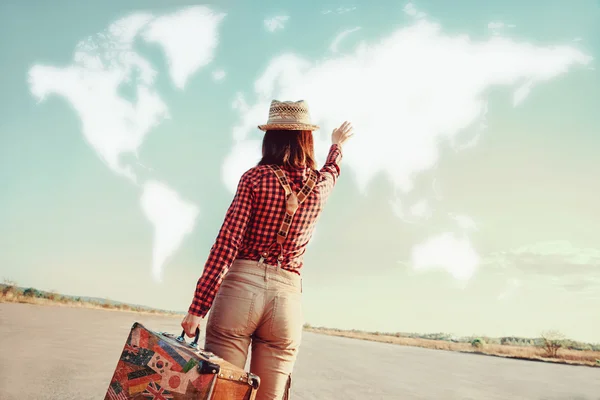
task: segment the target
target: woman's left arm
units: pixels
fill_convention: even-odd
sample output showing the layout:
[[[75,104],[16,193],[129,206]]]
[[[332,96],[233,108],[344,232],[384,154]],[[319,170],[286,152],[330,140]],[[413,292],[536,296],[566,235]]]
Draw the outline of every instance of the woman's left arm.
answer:
[[[254,191],[248,176],[247,171],[240,179],[235,196],[226,214],[225,219],[216,240],[211,249],[202,275],[198,280],[193,300],[188,312],[194,316],[205,317],[212,305],[215,296],[222,282],[223,278],[237,255],[238,251],[243,239],[254,205]]]

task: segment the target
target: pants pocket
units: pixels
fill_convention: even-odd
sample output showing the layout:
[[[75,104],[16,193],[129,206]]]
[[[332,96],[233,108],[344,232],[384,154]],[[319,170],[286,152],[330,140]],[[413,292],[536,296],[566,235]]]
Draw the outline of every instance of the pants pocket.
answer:
[[[270,330],[271,336],[278,340],[291,345],[298,345],[300,341],[303,327],[303,318],[302,295],[299,293],[279,293],[274,299]]]
[[[209,318],[207,322],[207,329],[215,329],[223,332],[242,333],[248,330],[250,324],[256,298],[257,294],[250,290],[240,287],[239,283],[225,280],[222,284],[214,300]]]

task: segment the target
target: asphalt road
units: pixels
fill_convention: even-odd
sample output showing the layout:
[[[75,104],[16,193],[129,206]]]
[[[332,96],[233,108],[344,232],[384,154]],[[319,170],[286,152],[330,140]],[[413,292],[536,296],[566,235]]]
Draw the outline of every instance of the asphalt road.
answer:
[[[490,399],[515,400],[519,399],[554,400],[563,399],[600,400],[600,368],[561,365],[408,347],[321,335],[305,332],[294,376],[293,399],[349,400],[360,399],[475,399],[479,400]],[[180,333],[179,319],[123,312],[63,307],[0,303],[0,400],[30,399],[35,400],[57,399],[64,400],[102,399],[133,321],[140,322],[153,330]]]

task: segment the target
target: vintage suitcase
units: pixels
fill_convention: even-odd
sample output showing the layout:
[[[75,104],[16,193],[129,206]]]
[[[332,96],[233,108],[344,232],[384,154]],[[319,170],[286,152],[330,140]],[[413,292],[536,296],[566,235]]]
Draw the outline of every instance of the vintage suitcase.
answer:
[[[183,333],[179,337],[163,332],[152,332],[136,321],[132,327],[105,396],[105,400],[149,399],[158,400],[226,400],[254,400],[260,383],[260,378],[235,366],[211,353],[199,349],[197,344],[199,335],[199,330],[191,343],[186,343]]]

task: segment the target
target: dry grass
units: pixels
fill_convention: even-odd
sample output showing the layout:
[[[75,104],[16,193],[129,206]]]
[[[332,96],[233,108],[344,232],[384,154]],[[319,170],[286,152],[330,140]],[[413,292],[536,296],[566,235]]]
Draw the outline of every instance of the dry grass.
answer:
[[[40,305],[46,306],[50,305],[55,306],[63,306],[106,310],[113,311],[132,312],[140,314],[146,314],[166,316],[181,317],[179,313],[160,310],[142,308],[125,304],[102,303],[91,301],[85,301],[76,297],[66,296],[56,293],[56,291],[44,292],[38,291],[34,294],[26,295],[23,289],[18,287],[15,282],[5,280],[0,289],[0,303],[22,303]]]
[[[579,365],[592,366],[600,366],[597,360],[600,360],[600,351],[584,351],[561,349],[558,353],[556,358],[551,358],[545,357],[545,350],[534,346],[518,346],[494,344],[487,344],[478,349],[474,348],[470,343],[458,343],[440,340],[432,340],[370,333],[354,331],[345,331],[334,329],[306,327],[305,330],[312,332],[336,336],[408,346],[440,350],[454,351],[474,353],[512,358]]]

